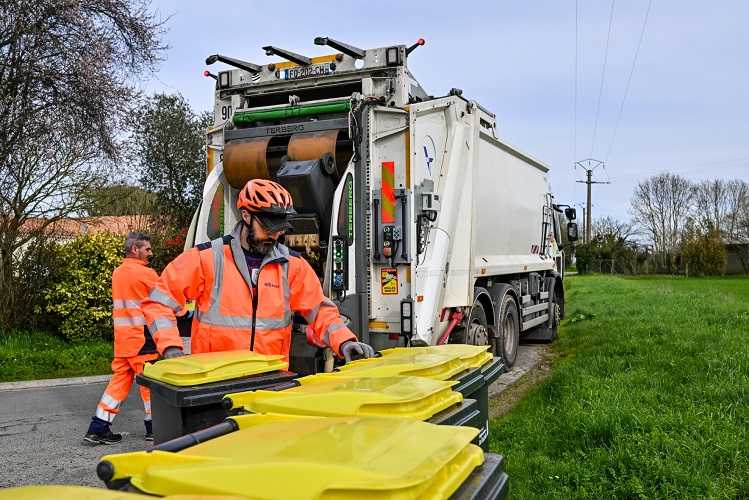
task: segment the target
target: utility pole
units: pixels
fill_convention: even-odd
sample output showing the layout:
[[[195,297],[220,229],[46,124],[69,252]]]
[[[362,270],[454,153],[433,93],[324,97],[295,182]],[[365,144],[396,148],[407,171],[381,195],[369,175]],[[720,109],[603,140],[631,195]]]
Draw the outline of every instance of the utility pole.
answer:
[[[587,214],[585,235],[586,233],[585,241],[590,243],[591,237],[591,222],[592,216],[591,205],[591,185],[596,183],[609,184],[609,182],[593,181],[592,178],[592,174],[595,169],[600,166],[605,166],[604,162],[592,159],[588,159],[576,162],[575,166],[579,166],[585,170],[587,174],[587,181],[575,181],[579,183],[587,183]],[[587,167],[583,165],[587,163]]]

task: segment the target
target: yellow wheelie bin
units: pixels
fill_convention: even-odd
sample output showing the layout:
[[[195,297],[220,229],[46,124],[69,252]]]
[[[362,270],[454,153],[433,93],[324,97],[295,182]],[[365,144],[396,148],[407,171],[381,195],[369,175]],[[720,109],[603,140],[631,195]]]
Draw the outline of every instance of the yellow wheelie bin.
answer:
[[[195,433],[191,438],[194,443],[177,445],[166,443],[146,451],[104,456],[96,471],[107,487],[160,496],[187,494],[200,495],[236,495],[256,500],[295,499],[365,499],[370,500],[403,498],[457,499],[504,498],[507,493],[507,476],[502,469],[501,457],[489,456],[487,461],[481,448],[470,443],[479,431],[473,428],[437,425],[409,419],[373,417],[313,417],[266,414],[232,416],[219,426],[224,433],[214,432],[215,436],[208,436],[209,429]]]
[[[223,397],[229,393],[259,389],[275,386],[295,379],[297,374],[286,371],[288,365],[281,355],[264,355],[245,350],[198,354],[163,360],[145,365],[143,374],[135,377],[137,383],[151,390],[151,397],[154,443],[158,444],[219,423],[228,416],[221,404]]]

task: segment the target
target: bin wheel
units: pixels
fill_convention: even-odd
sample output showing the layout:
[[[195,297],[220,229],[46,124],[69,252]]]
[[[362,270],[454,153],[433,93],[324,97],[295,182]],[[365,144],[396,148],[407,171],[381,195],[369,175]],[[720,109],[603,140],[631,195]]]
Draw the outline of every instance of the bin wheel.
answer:
[[[513,297],[509,294],[505,294],[502,299],[499,313],[498,330],[499,328],[498,337],[499,342],[497,355],[501,357],[506,369],[512,368],[516,361],[519,343],[519,328],[518,311],[516,303]]]

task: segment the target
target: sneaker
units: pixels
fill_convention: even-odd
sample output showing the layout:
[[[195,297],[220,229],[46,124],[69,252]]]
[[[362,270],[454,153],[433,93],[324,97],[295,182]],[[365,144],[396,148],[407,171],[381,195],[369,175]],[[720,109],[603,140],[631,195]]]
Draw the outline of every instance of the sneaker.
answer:
[[[151,433],[147,433],[145,436],[145,440],[149,442],[153,442],[154,440],[153,434]]]
[[[84,442],[95,444],[99,444],[110,445],[119,443],[123,439],[121,434],[112,433],[111,431],[103,431],[98,433],[88,433],[83,437]]]

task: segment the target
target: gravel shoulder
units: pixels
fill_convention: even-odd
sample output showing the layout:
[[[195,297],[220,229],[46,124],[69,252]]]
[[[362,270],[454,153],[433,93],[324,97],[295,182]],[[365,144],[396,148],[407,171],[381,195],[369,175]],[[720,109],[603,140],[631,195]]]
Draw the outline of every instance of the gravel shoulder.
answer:
[[[519,346],[517,362],[513,368],[500,376],[496,382],[489,387],[489,414],[490,418],[500,417],[512,409],[515,405],[529,389],[547,378],[551,371],[548,344],[526,344]]]

